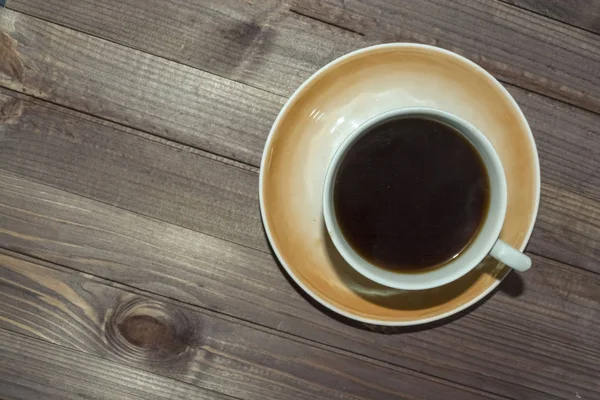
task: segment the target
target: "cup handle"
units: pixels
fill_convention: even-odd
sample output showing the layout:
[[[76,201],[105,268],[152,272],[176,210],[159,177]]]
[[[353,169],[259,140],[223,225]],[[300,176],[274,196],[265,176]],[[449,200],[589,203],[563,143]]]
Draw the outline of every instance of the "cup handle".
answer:
[[[531,259],[526,255],[519,251],[515,249],[502,240],[498,239],[492,249],[490,253],[491,256],[512,268],[519,271],[526,271],[531,268],[532,263]]]

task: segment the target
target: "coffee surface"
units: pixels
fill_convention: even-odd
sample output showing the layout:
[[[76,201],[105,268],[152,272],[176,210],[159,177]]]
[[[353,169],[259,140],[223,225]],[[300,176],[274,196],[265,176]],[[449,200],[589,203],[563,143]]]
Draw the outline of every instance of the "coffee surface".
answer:
[[[386,269],[401,272],[419,272],[440,266],[451,260],[467,247],[484,221],[489,203],[489,179],[481,156],[470,142],[454,129],[439,122],[416,118],[406,118],[389,121],[372,128],[356,141],[341,161],[334,183],[334,210],[338,223],[345,238],[355,251],[369,262]]]

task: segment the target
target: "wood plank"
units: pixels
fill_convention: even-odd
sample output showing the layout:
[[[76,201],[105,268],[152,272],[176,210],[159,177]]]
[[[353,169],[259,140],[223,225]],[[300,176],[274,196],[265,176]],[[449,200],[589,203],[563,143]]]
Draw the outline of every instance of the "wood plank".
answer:
[[[56,1],[42,2],[27,0],[9,5],[13,9],[152,54],[276,93],[289,96],[296,87],[318,68],[339,55],[367,44],[362,41],[355,41],[353,35],[343,31],[289,12],[290,5],[280,0],[243,1],[237,0],[211,0],[199,2],[190,0],[176,0],[166,3],[159,0],[150,0],[140,4],[135,0],[124,0],[118,4],[108,1]],[[25,25],[31,24],[31,18],[8,11],[8,15]],[[29,30],[17,23],[15,30]]]
[[[60,226],[59,224],[57,229],[56,227],[56,231],[60,231],[61,229],[60,230]],[[64,253],[62,256],[62,257],[66,257]],[[156,235],[159,235],[159,233],[156,233]],[[159,290],[161,289],[157,289],[155,290]],[[71,253],[66,253],[69,254]],[[141,276],[143,275],[138,275]],[[159,286],[161,285],[156,285]],[[417,357],[412,357],[415,358]]]
[[[512,276],[491,299],[460,319],[423,328],[392,331],[397,335],[382,335],[313,307],[289,283],[270,255],[148,218],[19,178],[4,175],[0,181],[0,215],[3,220],[0,243],[4,247],[171,298],[246,320],[319,343],[348,350],[375,359],[510,398],[548,399],[553,398],[571,399],[575,392],[592,399],[600,393],[598,377],[600,362],[597,344],[600,340],[600,301],[598,288],[600,276],[533,255],[535,268],[525,274]]]
[[[257,328],[195,308],[186,307],[163,298],[150,297],[132,292],[112,283],[61,268],[57,270],[6,254],[0,254],[1,294],[0,327],[72,349],[166,376],[181,381],[243,399],[412,399],[416,398],[445,399],[449,396],[464,399],[489,399],[498,397],[399,368],[382,365],[346,352],[337,352],[282,336],[276,332]],[[39,351],[39,345],[35,354],[42,357],[48,351]],[[34,364],[38,369],[48,367]]]
[[[588,173],[592,170],[578,160],[588,159],[594,162],[597,157],[593,157],[598,150],[596,142],[598,120],[595,116],[547,99],[542,96],[530,95],[525,91],[509,86],[509,90],[521,105],[530,121],[536,135],[544,135],[538,140],[547,138],[547,131],[551,130],[554,135],[553,141],[539,143],[541,151],[546,151],[542,158],[543,163],[549,156],[552,162],[571,163],[571,175],[564,171],[560,184],[576,184],[588,188],[581,193],[588,195],[592,189],[598,186],[598,175]],[[115,119],[101,111],[106,109],[106,103],[114,104],[114,99],[119,98],[136,103],[135,107],[145,109],[148,105],[134,96],[127,98],[130,94],[127,89],[119,94],[110,92],[110,98],[82,96],[80,92],[105,93],[104,84],[88,79],[88,76],[96,76],[100,74],[93,66],[79,65],[78,68],[88,68],[81,72],[80,80],[73,87],[69,87],[74,78],[72,72],[61,69],[63,64],[56,64],[44,56],[44,50],[57,46],[53,41],[53,37],[60,34],[54,32],[53,28],[59,29],[61,35],[66,35],[74,50],[78,55],[82,54],[88,58],[99,57],[103,60],[108,56],[98,53],[102,47],[109,54],[122,52],[131,53],[118,46],[113,46],[102,41],[80,35],[69,30],[62,30],[39,21],[6,11],[3,15],[4,25],[13,30],[18,37],[20,31],[14,31],[15,20],[23,19],[20,25],[24,38],[36,35],[36,30],[45,31],[36,37],[39,47],[28,53],[32,60],[30,69],[40,69],[33,66],[39,63],[45,71],[54,72],[42,78],[49,80],[42,85],[47,88],[59,87],[61,91],[70,91],[66,98],[74,97],[75,102],[66,101],[66,106],[76,106],[81,100],[85,102],[84,112],[91,111],[106,118]],[[244,142],[246,150],[252,152],[248,156],[257,165],[268,129],[264,127],[254,133],[261,137],[256,144],[250,147]],[[159,76],[144,76],[152,85],[160,96],[173,96],[172,87],[164,87],[165,81]],[[571,147],[578,146],[579,157],[571,160],[566,160],[556,153],[560,148],[557,143],[567,144]],[[140,129],[155,133],[163,134],[163,130],[152,130],[145,122],[138,124],[129,116],[125,115],[116,119],[128,124],[136,125]],[[272,110],[269,119],[273,119],[283,100],[277,96],[269,98],[272,103],[268,108]],[[180,115],[176,113],[159,113],[162,119],[169,119],[166,124],[179,124]],[[111,71],[111,75],[119,76],[124,74],[119,67],[108,65],[95,65]],[[13,83],[13,89],[32,92],[36,96],[35,90],[27,86]],[[71,78],[66,82],[52,79],[54,75],[61,76],[67,73]],[[185,75],[177,64],[160,67],[165,70],[174,69]],[[130,107],[124,108],[115,106],[110,114],[126,112]],[[291,73],[284,76],[286,82],[295,79],[298,74]],[[158,59],[150,57],[143,62],[149,63],[161,63]],[[187,109],[187,105],[179,103],[172,106],[178,109]],[[177,133],[165,135],[176,140],[181,140]],[[193,135],[207,136],[202,132],[195,132],[185,131]],[[125,73],[124,80],[136,80]],[[61,98],[51,97],[52,101],[61,102]],[[212,151],[217,151],[211,144],[207,147]],[[29,46],[22,46],[24,51],[28,50]],[[572,179],[575,174],[582,179]],[[269,114],[265,109],[258,112]],[[145,92],[142,97],[151,96]],[[236,96],[235,92],[226,95]],[[17,77],[23,75],[15,72]],[[119,86],[115,91],[123,89]],[[148,112],[156,113],[156,109]],[[588,171],[587,175],[579,175]],[[302,77],[295,83],[300,83]],[[13,43],[9,40],[5,43]],[[220,89],[226,91],[226,87]]]
[[[572,0],[568,1],[560,0],[500,0],[505,2],[540,14],[589,31],[595,33],[600,34],[600,3],[596,0]]]
[[[349,50],[380,42],[409,41],[433,44],[461,53],[479,63],[505,82],[529,89],[596,112],[600,111],[600,79],[595,69],[600,61],[600,45],[596,35],[573,28],[494,0],[472,0],[450,1],[424,0],[416,2],[313,0],[247,2],[243,1],[208,1],[174,0],[166,4],[158,0],[145,1],[143,6],[134,0],[120,2],[85,0],[22,0],[8,6],[23,12],[119,43],[265,89],[287,95],[314,70]],[[317,22],[323,21],[360,34],[354,34]],[[290,9],[294,12],[314,18],[309,20],[290,13]]]
[[[600,132],[597,128],[600,124],[600,116],[554,100],[513,87],[508,89],[511,94],[520,105],[527,118],[533,132],[540,160],[542,182],[578,193],[596,200],[600,200],[600,175],[596,172],[600,170],[600,159],[598,155],[600,151]]]
[[[542,191],[540,211],[536,223],[536,227],[530,243],[528,251],[558,260],[568,260],[568,263],[598,273],[600,269],[600,201],[596,199],[587,198],[566,190],[549,185],[542,185]]]
[[[0,70],[8,73],[0,74],[0,85],[91,114],[99,115],[108,120],[134,126],[139,130],[204,149],[223,156],[258,165],[266,133],[284,101],[281,97],[175,63],[64,28],[5,9],[0,14],[0,49],[8,49]],[[11,73],[17,65],[22,73]]]
[[[13,12],[5,9],[0,17],[0,25],[18,41],[2,36],[7,49],[11,50],[5,70],[12,73],[13,78],[0,74],[0,84],[42,98],[135,127],[140,130],[206,149],[216,153],[258,165],[269,126],[283,102],[283,98],[217,78],[180,65],[147,55]],[[530,95],[525,91],[509,86],[511,92],[521,104],[532,123],[534,132],[561,128],[570,133],[574,129],[562,121],[569,119],[586,142],[593,141],[596,123],[593,114],[587,114],[540,96]],[[244,126],[243,131],[225,140],[219,124],[216,128],[219,133],[213,135],[213,122],[217,119],[225,121],[230,118],[229,110],[211,108],[214,85],[232,103],[239,102],[239,116],[232,115],[227,129]],[[326,62],[328,58],[350,49],[340,40],[357,35],[342,35],[338,32],[335,40],[315,54],[321,58],[303,55],[313,66]],[[277,69],[275,65],[268,67],[282,74],[270,74],[273,81],[280,81],[293,86],[300,83],[313,70],[309,65],[304,64],[303,71]],[[184,93],[180,96],[172,85],[170,75],[182,82],[199,82],[208,85],[207,93],[198,94]],[[302,32],[319,32],[319,43],[328,43],[326,37],[335,33],[325,31],[317,25],[309,26],[303,21],[299,26],[291,21],[285,32],[300,27]],[[593,179],[574,180],[565,171],[563,182],[597,187]],[[142,71],[123,69],[121,63],[129,63],[142,69]],[[580,152],[596,152],[597,146],[580,146]],[[163,100],[170,100],[164,108],[154,106]],[[282,65],[290,65],[297,69],[300,64],[281,61]],[[106,79],[116,82],[110,85],[104,83]],[[198,104],[205,101],[211,103],[203,107]],[[597,181],[598,174],[588,174]],[[582,117],[582,122],[570,115]],[[570,137],[561,132],[560,137]],[[77,61],[82,56],[85,62]],[[23,75],[23,83],[18,80]]]
[[[124,366],[119,363],[110,361],[58,345],[5,330],[0,328],[0,398],[7,400],[36,400],[40,399],[59,400],[103,399],[107,400],[122,399],[157,400],[164,399],[233,400],[234,398],[154,374]],[[6,313],[4,307],[0,313]]]
[[[5,115],[13,120],[0,125],[0,169],[71,192],[269,253],[258,211],[258,177],[256,169],[243,169],[184,146],[173,147],[169,142],[155,140],[152,136],[27,97],[0,90],[0,109],[13,110]],[[538,143],[541,154],[544,188],[537,227],[529,247],[530,251],[600,273],[600,250],[596,244],[600,229],[597,222],[599,218],[600,184],[600,159],[596,157],[598,142],[594,130],[600,122],[600,116],[538,96],[516,91],[518,99],[528,100],[526,109],[538,134]]]
[[[237,165],[228,164],[184,146],[176,146],[141,133],[61,108],[46,107],[40,102],[31,102],[14,97],[5,91],[0,93],[0,109],[5,111],[6,118],[13,118],[13,122],[0,123],[0,163],[5,170],[18,172],[57,187],[68,187],[71,191],[163,220],[202,231],[218,237],[266,250],[257,202],[257,170],[242,169]]]
[[[479,0],[396,2],[381,0],[362,1],[358,0],[300,0],[295,2],[293,10],[301,14],[340,26],[363,34],[365,38],[380,41],[418,42],[439,46],[459,53],[473,60],[505,82],[570,103],[595,112],[600,112],[600,85],[596,67],[600,62],[600,42],[595,34],[572,28],[543,17],[494,0]]]

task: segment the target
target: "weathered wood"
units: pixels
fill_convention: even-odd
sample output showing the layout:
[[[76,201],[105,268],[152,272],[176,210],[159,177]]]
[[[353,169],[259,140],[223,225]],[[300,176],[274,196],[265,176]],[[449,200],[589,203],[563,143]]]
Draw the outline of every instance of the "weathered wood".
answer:
[[[122,47],[10,11],[3,11],[0,24],[18,40],[23,41],[16,48],[14,64],[24,63],[23,83],[17,77],[10,78],[0,74],[0,84],[27,93],[134,127],[143,131],[207,149],[212,152],[258,165],[269,126],[283,102],[283,98],[217,78],[184,66]],[[591,140],[593,117],[577,110],[570,110],[558,103],[536,95],[529,96],[522,90],[508,86],[524,108],[529,118],[538,122],[532,126],[537,135],[540,125],[542,129],[555,128],[551,123],[558,120],[557,115],[576,113],[585,120],[581,123],[574,118],[576,126],[589,131],[585,140]],[[231,115],[226,106],[212,108],[215,86],[237,112]],[[312,71],[308,66],[305,72],[292,71],[283,74],[282,80],[298,84]],[[190,86],[185,83],[208,85],[206,91],[198,94],[188,92]],[[328,52],[323,51],[320,58],[313,65],[326,61]],[[14,47],[13,39],[2,35],[4,42]],[[581,146],[588,153],[598,148],[593,146]],[[225,125],[215,125],[217,120],[230,121]],[[597,187],[589,179],[580,179],[579,182],[590,182],[590,186]],[[222,130],[237,129],[236,135]],[[330,51],[342,51],[344,46],[338,47]],[[135,65],[131,68],[123,68],[122,64]],[[565,176],[565,181],[574,181]],[[78,62],[79,57],[86,62]],[[200,106],[205,101],[211,103]],[[156,107],[163,102],[164,107]]]
[[[596,378],[600,364],[597,344],[600,340],[600,301],[598,288],[600,276],[539,257],[534,257],[535,268],[525,274],[511,276],[501,291],[471,313],[446,324],[436,324],[434,330],[408,329],[397,335],[383,335],[363,329],[315,308],[294,289],[269,255],[109,206],[19,178],[4,176],[0,182],[0,214],[3,220],[0,242],[4,247],[171,298],[234,316],[333,347],[346,349],[371,358],[511,398],[571,398],[574,392],[594,398],[600,389]]]
[[[88,0],[39,2],[34,0],[25,0],[8,6],[13,9],[152,54],[276,93],[287,96],[304,80],[317,69],[339,55],[363,46],[366,42],[353,40],[355,35],[297,15],[289,11],[290,5],[280,0],[245,1],[241,0],[210,0],[201,2],[190,0],[176,0],[166,3],[159,0],[149,0],[141,4],[135,0],[127,0],[116,3],[103,0],[99,3]],[[30,24],[28,18],[9,11],[10,15],[24,24]]]
[[[600,34],[600,3],[596,0],[572,0],[568,1],[562,0],[500,0],[505,2],[540,14],[595,33]]]
[[[597,273],[600,273],[600,200],[585,197],[563,189],[543,184],[540,208],[535,230],[528,248],[531,252],[558,260],[568,260],[569,264],[575,265]]]
[[[409,2],[319,0],[209,1],[173,0],[167,4],[158,0],[147,1],[142,4],[133,0],[119,2],[83,0],[20,0],[9,7],[119,43],[208,71],[226,77],[286,95],[312,72],[335,57],[349,50],[382,41],[411,41],[435,44],[461,53],[481,64],[502,80],[598,112],[600,108],[600,86],[595,69],[600,61],[600,46],[596,35],[573,28],[494,0],[480,0],[442,1],[424,0]],[[323,21],[359,34],[354,34],[317,22]],[[290,13],[290,10],[316,19],[312,21]]]
[[[293,10],[301,14],[340,26],[362,34],[368,39],[385,42],[394,41],[405,41],[432,44],[460,53],[481,65],[502,81],[558,99],[595,112],[600,112],[600,82],[596,69],[600,61],[600,42],[597,35],[570,27],[549,19],[494,0],[423,1],[405,2],[393,2],[382,0],[299,0],[294,3]]]
[[[257,173],[207,157],[186,146],[173,147],[170,143],[160,142],[148,135],[61,108],[36,104],[0,92],[0,109],[10,109],[13,123],[0,123],[0,165],[4,169],[32,177],[42,182],[163,220],[202,231],[212,235],[258,248],[266,249],[257,203]]]
[[[258,176],[256,170],[246,170],[212,159],[186,146],[172,147],[169,142],[158,142],[148,135],[23,96],[0,90],[0,108],[12,110],[12,123],[0,124],[0,169],[71,192],[263,251],[269,250],[261,225],[258,202]],[[545,183],[537,226],[529,248],[533,252],[600,273],[600,250],[595,243],[600,232],[596,222],[599,218],[600,178],[594,171],[600,170],[600,159],[594,157],[598,144],[595,131],[600,116],[535,95],[528,95],[516,90],[519,99],[527,100],[526,112],[533,116],[532,123],[537,131]]]
[[[0,327],[93,355],[119,362],[232,396],[245,399],[411,399],[416,398],[445,399],[449,396],[462,399],[492,399],[496,396],[436,379],[404,369],[378,363],[341,351],[335,352],[287,337],[273,331],[261,330],[234,320],[217,317],[214,313],[184,307],[171,301],[137,294],[111,283],[53,266],[58,270],[0,253],[0,300],[4,305],[0,311]],[[37,349],[38,356],[47,355],[47,351]]]
[[[8,10],[0,12],[0,47],[11,48],[10,57],[2,60],[1,64],[21,65],[23,74],[0,74],[0,85],[113,121],[132,126],[155,135],[209,150],[220,155],[257,165],[267,132],[283,102],[281,97],[166,60],[146,54]]]
[[[124,399],[155,400],[187,400],[191,399],[206,400],[234,400],[234,398],[154,374],[124,366],[119,363],[110,361],[34,338],[28,336],[41,337],[35,333],[37,328],[23,324],[19,330],[24,331],[26,336],[5,330],[0,328],[0,397],[4,400],[30,400],[39,399],[58,400],[103,399],[107,400]],[[0,316],[0,325],[7,325],[4,319]],[[1,308],[0,314],[4,314],[8,308]]]
[[[600,176],[596,171],[600,171],[600,128],[600,116],[557,101],[522,90],[515,88],[509,88],[510,93],[520,105],[532,129],[538,151],[541,169],[542,182],[549,183],[555,186],[567,189],[600,201]]]
[[[0,314],[10,315],[10,328],[68,347],[130,365],[245,398],[312,398],[463,397],[551,399],[594,398],[599,397],[600,276],[534,255],[535,268],[525,275],[511,275],[500,293],[468,315],[433,330],[407,329],[400,335],[382,335],[357,328],[318,311],[291,287],[269,254],[260,227],[256,201],[256,169],[222,157],[256,165],[270,124],[285,96],[320,65],[349,50],[381,40],[407,39],[440,45],[467,55],[506,81],[599,112],[598,37],[489,0],[394,3],[373,0],[368,6],[353,0],[300,0],[291,13],[286,2],[205,1],[135,2],[15,1],[37,7],[31,14],[141,50],[135,50],[11,11],[0,10],[0,84],[99,117],[103,120],[7,91],[0,91],[0,171],[0,201],[0,246],[58,263],[84,273],[69,272],[57,266],[23,264],[0,276],[10,300],[1,302]],[[540,150],[544,183],[539,222],[528,250],[598,272],[599,261],[600,211],[597,115],[509,86],[531,120]],[[77,387],[77,370],[72,360],[67,375],[53,373],[64,356],[29,343],[13,345],[9,363],[26,362],[9,373],[11,396],[56,398],[62,395],[45,383],[53,379]],[[134,315],[119,322],[117,332],[101,330],[124,298],[141,289],[145,300],[161,295],[171,319]],[[71,397],[151,397],[138,387],[115,394],[123,380],[101,380],[110,391],[91,384]],[[96,360],[84,361],[85,383]],[[87,274],[125,283],[131,288],[116,286]],[[101,362],[101,378],[117,370]],[[116,351],[103,339],[120,336]],[[213,73],[264,89],[260,90],[209,74]],[[164,321],[182,321],[177,329],[169,330]],[[320,23],[318,17],[348,30]],[[480,389],[463,395],[464,386]],[[228,319],[198,306],[234,317]],[[26,348],[40,349],[34,358]],[[164,371],[157,359],[172,368]],[[180,62],[211,72],[200,72]]]

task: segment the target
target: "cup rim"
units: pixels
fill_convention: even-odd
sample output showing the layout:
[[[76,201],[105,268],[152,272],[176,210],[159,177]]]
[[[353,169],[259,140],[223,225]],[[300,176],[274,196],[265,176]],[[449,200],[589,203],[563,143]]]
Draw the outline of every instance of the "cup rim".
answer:
[[[406,107],[388,111],[374,116],[359,126],[340,144],[327,168],[323,189],[323,212],[326,229],[336,249],[348,264],[358,272],[369,279],[382,285],[398,289],[411,290],[423,290],[442,286],[458,279],[474,269],[490,252],[492,248],[499,238],[505,217],[507,205],[507,187],[504,169],[497,153],[487,137],[469,122],[451,113],[441,110],[425,107]],[[476,137],[478,142],[485,150],[490,159],[484,166],[491,182],[493,172],[496,176],[496,183],[498,187],[495,191],[496,210],[489,209],[484,222],[467,249],[477,240],[484,243],[479,252],[469,260],[461,260],[464,250],[454,259],[430,271],[405,273],[387,271],[371,263],[354,251],[343,235],[336,220],[333,202],[333,194],[334,180],[340,164],[346,154],[356,141],[371,128],[387,120],[412,116],[431,117],[442,123],[450,121],[462,127],[458,129],[472,144],[476,145],[462,130],[468,130],[472,136]],[[439,271],[448,270],[450,266],[456,266],[461,261],[464,266],[442,276],[425,282],[419,282],[415,277],[430,277],[435,274],[440,275]],[[484,229],[489,224],[487,237],[478,237]],[[490,207],[493,200],[490,194]],[[491,172],[489,164],[495,169]],[[483,152],[478,148],[479,153]]]

